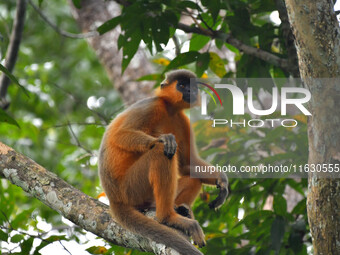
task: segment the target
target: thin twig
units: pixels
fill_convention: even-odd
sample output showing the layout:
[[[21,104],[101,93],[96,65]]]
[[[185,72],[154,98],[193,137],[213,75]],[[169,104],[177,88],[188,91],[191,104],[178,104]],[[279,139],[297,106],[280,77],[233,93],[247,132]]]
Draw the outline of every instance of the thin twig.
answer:
[[[209,29],[204,28],[197,20],[193,15],[191,12],[187,11],[186,12],[188,16],[190,16],[199,29],[201,30],[203,34],[208,36],[210,37],[214,36],[214,32],[206,23],[202,21],[207,27]]]
[[[84,147],[80,142],[78,138],[74,132],[72,128],[72,127],[68,121],[68,127],[70,131],[72,136],[75,140],[77,146],[81,148],[91,155],[93,155],[92,151]]]
[[[59,240],[60,245],[64,248],[63,249],[71,255],[73,254],[62,244],[61,240]]]
[[[84,106],[89,111],[93,113],[102,120],[105,124],[106,125],[108,125],[110,121],[110,119],[101,113],[87,107],[87,104],[83,103],[80,99],[76,98],[72,93],[57,84],[53,83],[51,84],[55,86],[55,87],[61,90],[61,91],[69,96],[80,105]]]
[[[29,3],[40,16],[49,26],[53,28],[56,32],[65,37],[76,39],[81,39],[88,38],[92,37],[99,36],[99,33],[96,31],[91,31],[87,33],[77,34],[68,32],[61,29],[55,24],[41,11],[39,7],[34,4],[31,0],[28,0]]]
[[[60,128],[71,125],[86,126],[94,125],[95,126],[105,126],[107,125],[97,122],[88,122],[90,123],[84,122],[78,122],[80,123],[72,122],[74,123],[68,122],[70,123],[66,123],[58,124],[44,128],[41,130],[46,130],[52,128]]]
[[[39,233],[36,235],[34,235],[24,231],[15,229],[11,226],[10,227],[10,228],[0,225],[0,229],[3,229],[9,231],[15,231],[21,234],[21,235],[25,235],[31,237],[31,238],[35,238],[39,239],[43,242],[50,244],[54,243],[52,242],[54,241],[49,241],[43,238],[43,236],[45,236],[49,234],[50,233],[46,232]],[[61,240],[58,240],[61,245],[65,251],[72,255],[68,249],[61,243]],[[10,250],[12,251],[21,246],[19,242],[19,246],[15,247],[12,249]]]

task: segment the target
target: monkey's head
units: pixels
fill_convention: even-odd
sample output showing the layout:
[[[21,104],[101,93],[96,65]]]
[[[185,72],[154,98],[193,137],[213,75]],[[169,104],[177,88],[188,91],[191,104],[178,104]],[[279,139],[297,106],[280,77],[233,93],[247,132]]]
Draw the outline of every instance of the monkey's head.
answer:
[[[160,90],[158,90],[157,95],[160,97],[164,98],[172,104],[181,108],[189,108],[192,106],[197,104],[198,100],[198,88],[197,83],[189,80],[197,77],[192,71],[184,70],[177,70],[166,73],[166,78],[161,84]]]

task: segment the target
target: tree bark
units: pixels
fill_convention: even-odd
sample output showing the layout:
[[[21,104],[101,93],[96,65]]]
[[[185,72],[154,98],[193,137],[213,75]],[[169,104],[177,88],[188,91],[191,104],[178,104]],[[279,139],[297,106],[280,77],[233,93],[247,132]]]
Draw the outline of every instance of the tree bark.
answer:
[[[290,67],[291,73],[295,78],[299,78],[300,76],[299,68],[298,63],[298,58],[295,43],[294,36],[289,22],[287,10],[284,0],[275,0],[275,3],[278,10],[281,23],[282,34],[284,41],[286,49],[288,60],[288,64]]]
[[[120,34],[120,28],[118,27],[113,30],[106,33],[104,35],[87,38],[87,40],[90,45],[95,51],[100,61],[104,66],[113,85],[120,93],[125,104],[129,105],[152,94],[153,83],[146,81],[137,82],[136,80],[143,76],[154,72],[154,68],[148,59],[144,50],[140,48],[123,74],[121,72],[122,52],[118,50],[117,42]],[[83,32],[87,32],[96,30],[96,28],[108,20],[120,14],[120,7],[117,3],[113,2],[93,0],[82,0],[80,9],[76,8],[70,0],[69,3],[72,9],[72,14]]]
[[[339,24],[333,9],[333,2],[327,0],[307,1],[286,0],[289,18],[296,40],[301,77],[310,90],[312,95],[310,103],[310,109],[312,116],[309,121],[308,137],[309,141],[309,164],[340,164],[340,89],[339,85],[340,79],[340,33]],[[316,172],[309,174],[309,192],[307,200],[307,208],[310,228],[313,240],[314,254],[340,254],[340,185],[339,172],[332,176]]]
[[[0,142],[0,175],[7,179],[51,208],[80,227],[114,244],[125,247],[154,253],[160,255],[179,255],[176,251],[166,247],[162,244],[158,244],[148,239],[134,234],[119,226],[111,217],[108,206],[88,196],[67,183],[32,160],[18,153],[11,148]]]

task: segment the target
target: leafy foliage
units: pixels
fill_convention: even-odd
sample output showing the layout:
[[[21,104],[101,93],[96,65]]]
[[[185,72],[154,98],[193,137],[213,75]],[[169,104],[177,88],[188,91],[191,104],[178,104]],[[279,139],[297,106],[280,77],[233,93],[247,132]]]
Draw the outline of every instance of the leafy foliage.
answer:
[[[190,63],[203,61],[208,64],[196,66],[196,72],[200,75],[209,70],[219,77],[227,77],[231,75],[225,67],[225,62],[214,51],[210,52],[210,62],[206,61],[208,56],[201,53],[210,51],[208,45],[215,45],[219,49],[225,47],[235,52],[239,59],[240,68],[238,68],[237,77],[280,77],[283,72],[271,72],[274,66],[256,58],[243,55],[233,46],[226,42],[227,36],[232,35],[247,45],[255,47],[282,57],[286,57],[285,46],[282,42],[280,27],[273,24],[269,18],[269,14],[276,10],[274,2],[254,0],[246,1],[239,0],[227,1],[202,1],[198,2],[186,1],[160,1],[139,0],[135,1],[127,1],[123,7],[121,15],[117,16],[101,25],[97,30],[102,34],[107,32],[119,25],[122,31],[118,41],[119,48],[123,48],[123,58],[122,68],[123,72],[135,54],[140,43],[144,43],[152,54],[156,52],[162,52],[175,33],[175,29],[180,29],[180,16],[189,16],[200,32],[191,36],[189,51],[174,58],[164,71],[174,68],[182,67]]]
[[[97,175],[96,156],[105,127],[115,114],[122,109],[122,103],[94,53],[89,48],[85,40],[75,40],[63,38],[41,20],[34,10],[28,6],[27,20],[17,63],[13,74],[19,82],[28,92],[29,98],[20,87],[13,84],[8,89],[10,105],[6,112],[0,111],[0,140],[36,161],[87,194],[96,197],[101,192]],[[88,241],[83,231],[70,223],[65,224],[61,216],[37,200],[28,196],[19,188],[11,184],[5,179],[0,179],[0,249],[3,253],[7,249],[14,249],[12,253],[30,254],[27,250],[31,248],[30,252],[36,254],[46,254],[51,248],[50,244],[54,243],[63,250],[59,240],[51,240],[52,236],[64,241],[73,240],[86,246]],[[43,2],[42,7],[45,12],[50,14],[55,23],[70,31],[78,31],[78,27],[68,11],[66,0],[55,2]],[[12,24],[15,5],[13,1],[0,2],[0,9],[7,13],[4,22],[0,22],[0,32],[5,40],[0,44],[2,56],[4,56],[9,36],[8,26]],[[19,242],[18,237],[11,239],[16,234],[24,235],[24,239]],[[32,237],[28,235],[32,230],[36,231]],[[36,239],[35,245],[31,246],[31,241]],[[20,126],[6,124],[11,122]],[[77,146],[78,140],[82,147]]]
[[[114,91],[95,55],[88,47],[85,41],[62,38],[38,18],[33,10],[29,9],[23,40],[14,74],[29,93],[29,98],[19,86],[10,86],[9,95],[11,102],[8,112],[0,111],[0,140],[33,159],[79,189],[96,198],[101,191],[96,168],[97,152],[105,126],[122,108],[118,93]],[[122,14],[99,26],[98,31],[102,34],[120,25],[122,32],[117,43],[123,52],[122,71],[127,67],[141,44],[145,45],[151,54],[157,72],[140,78],[140,80],[161,80],[163,72],[176,68],[186,68],[194,70],[199,77],[284,77],[288,75],[279,68],[240,51],[225,41],[226,37],[212,37],[207,34],[186,34],[175,32],[182,17],[188,18],[203,31],[216,31],[226,35],[230,34],[250,46],[262,49],[281,57],[286,57],[281,28],[270,21],[269,16],[275,9],[274,1],[248,0],[216,1],[161,1],[137,0],[122,8]],[[231,194],[223,207],[217,212],[211,211],[207,205],[217,194],[215,189],[206,187],[194,206],[196,218],[204,228],[208,244],[202,251],[206,254],[306,254],[311,241],[308,232],[305,195],[307,183],[306,179],[232,179],[230,183]],[[103,243],[93,245],[82,230],[64,220],[56,213],[5,180],[0,180],[0,237],[2,249],[23,254],[43,254],[51,243],[68,244],[71,240],[84,245],[90,254],[137,254],[141,253]],[[299,129],[267,128],[254,132],[247,128],[223,129],[212,137],[203,122],[195,123],[198,148],[205,148],[213,139],[226,138],[225,146],[200,151],[201,156],[215,164],[228,165],[255,165],[259,163],[306,163],[307,141],[305,121],[299,117]],[[46,9],[56,24],[70,31],[77,31],[76,25],[67,13],[66,1],[39,1],[42,8]],[[4,22],[0,24],[0,32],[5,38],[0,48],[3,54],[8,44],[9,32],[7,24],[11,24],[15,5],[11,0],[0,4],[0,8],[5,10]],[[288,186],[302,196],[302,200],[289,211],[285,191]],[[166,46],[174,35],[180,39],[181,52],[178,56],[166,54]],[[230,66],[229,59],[220,52],[232,52],[232,60],[237,64],[236,73]],[[51,223],[50,230],[42,229],[41,223]],[[72,0],[77,7],[81,7],[81,0]],[[269,203],[272,199],[272,208],[263,209]],[[189,51],[182,52],[185,44],[189,47]],[[29,230],[35,231],[35,235],[30,234]],[[34,240],[38,241],[38,245],[33,245]]]

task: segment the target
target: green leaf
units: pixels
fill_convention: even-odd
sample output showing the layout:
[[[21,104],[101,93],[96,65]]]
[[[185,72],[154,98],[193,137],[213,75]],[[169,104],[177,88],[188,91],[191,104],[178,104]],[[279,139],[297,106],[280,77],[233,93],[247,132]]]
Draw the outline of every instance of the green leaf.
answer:
[[[1,64],[0,65],[0,71],[2,71],[5,75],[9,77],[10,80],[21,88],[26,95],[27,96],[29,97],[29,95],[27,91],[18,81],[15,76],[11,74],[7,68]]]
[[[292,211],[292,214],[305,215],[306,213],[306,199],[304,199],[299,202],[298,203],[294,208]]]
[[[34,208],[30,208],[30,209],[23,211],[17,215],[11,223],[12,227],[15,229],[21,228],[26,225],[27,225],[27,222],[30,218],[32,211],[33,213]]]
[[[123,74],[125,70],[129,64],[131,60],[137,51],[140,43],[141,39],[140,33],[136,32],[130,37],[126,39],[125,43],[123,46],[123,53],[122,68],[122,72]]]
[[[270,53],[271,49],[272,43],[275,37],[274,29],[275,29],[273,25],[269,23],[265,23],[261,28],[259,35],[259,42],[260,48],[266,51],[269,51]]]
[[[113,29],[119,24],[121,20],[121,16],[116,16],[118,17],[115,17],[107,21],[97,28],[97,30],[101,35]]]
[[[76,8],[80,9],[81,8],[81,4],[82,0],[72,0],[72,1]]]
[[[252,14],[259,13],[267,12],[271,12],[275,10],[277,8],[274,1],[270,0],[262,0],[258,1],[253,1],[253,3],[251,5],[251,10],[250,10]]]
[[[163,13],[162,12],[161,18],[164,23],[169,25],[170,28],[170,26],[174,27],[177,27],[178,22],[180,17],[180,15],[176,15],[174,12],[170,11],[169,12],[168,10]]]
[[[278,217],[273,221],[271,229],[271,234],[272,248],[275,250],[276,254],[279,254],[283,237],[285,232],[285,227],[286,223],[282,217]]]
[[[274,197],[273,206],[274,212],[279,215],[285,215],[287,211],[287,204],[286,199],[282,196],[280,195],[278,195]]]
[[[258,210],[260,211],[256,211],[252,213],[251,213],[244,218],[235,225],[234,228],[242,224],[248,225],[247,224],[254,222],[253,221],[267,218],[273,215],[273,212],[268,210]]]
[[[0,122],[4,122],[8,124],[18,126],[16,127],[20,128],[19,123],[18,125],[17,121],[7,114],[4,110],[0,108]]]
[[[294,252],[294,254],[298,254],[301,250],[303,245],[303,242],[301,234],[298,232],[293,231],[289,236],[288,241],[289,246]]]
[[[43,253],[39,252],[39,251],[51,243],[49,242],[43,241],[39,244],[40,245],[36,247],[34,252],[33,255],[40,255]]]
[[[103,254],[107,252],[107,249],[103,246],[91,246],[93,247],[89,247],[89,248],[85,250],[87,251],[91,254]]]
[[[11,242],[16,243],[18,243],[24,239],[24,236],[20,234],[17,234],[12,237],[11,238]]]
[[[136,80],[138,81],[153,81],[158,80],[162,77],[161,76],[160,74],[148,74],[150,75],[146,75],[141,77]]]
[[[24,254],[30,254],[30,251],[32,247],[34,238],[30,237],[30,238],[26,240],[20,245],[21,249],[21,253]]]
[[[190,42],[189,51],[197,51],[203,48],[210,40],[210,38],[206,36],[195,34],[194,34],[191,39]]]
[[[221,50],[224,44],[225,40],[223,40],[216,38],[215,41],[216,47]]]
[[[175,59],[173,59],[167,67],[165,71],[166,71],[180,67],[193,62],[197,60],[200,54],[201,53],[199,53],[195,51],[190,51],[188,52],[179,54]]]
[[[152,29],[152,36],[156,46],[157,51],[162,51],[163,49],[161,45],[162,44],[166,45],[169,39],[170,32],[169,27],[169,25],[164,20],[160,18],[156,18],[151,27]]]
[[[226,43],[225,42],[225,46],[231,51],[237,54],[238,55],[239,54],[239,50],[237,48],[230,44]]]
[[[195,9],[202,11],[202,10],[195,2],[191,1],[180,1],[177,5],[178,7],[182,9],[186,8]]]
[[[197,77],[201,77],[203,75],[204,71],[206,71],[209,66],[210,58],[210,54],[207,52],[202,54],[197,58],[196,67],[196,71]]]
[[[212,52],[210,52],[210,59],[209,66],[212,71],[219,77],[221,78],[227,73],[225,67],[225,65],[223,61],[216,53]]]
[[[0,240],[7,242],[8,238],[8,234],[4,232],[0,229]]]
[[[46,239],[46,241],[51,242],[59,241],[64,240],[66,240],[66,236],[64,235],[59,235],[61,236],[57,235],[52,235],[54,236],[51,236]]]

